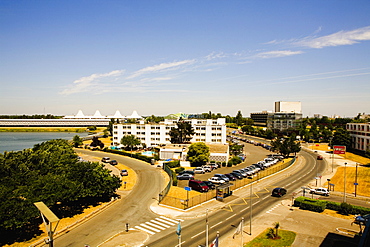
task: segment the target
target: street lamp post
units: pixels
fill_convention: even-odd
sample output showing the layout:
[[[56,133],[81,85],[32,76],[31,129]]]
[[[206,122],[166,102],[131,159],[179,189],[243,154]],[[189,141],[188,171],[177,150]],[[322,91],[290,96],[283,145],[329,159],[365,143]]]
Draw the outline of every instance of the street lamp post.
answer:
[[[358,186],[357,179],[357,175],[358,163],[356,163],[356,167],[355,178],[355,184],[354,182],[355,188],[355,198],[357,195],[357,184]]]
[[[251,179],[250,186],[250,235],[252,235],[252,178],[254,177],[249,177],[247,178]]]
[[[345,164],[344,173],[344,198],[343,202],[346,202],[346,167],[347,163],[345,161],[344,166]]]

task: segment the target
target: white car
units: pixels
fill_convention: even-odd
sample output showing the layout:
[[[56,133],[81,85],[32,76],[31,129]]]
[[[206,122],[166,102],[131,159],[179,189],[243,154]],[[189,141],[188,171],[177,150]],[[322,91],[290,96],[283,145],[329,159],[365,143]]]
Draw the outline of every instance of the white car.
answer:
[[[201,167],[203,168],[205,172],[211,172],[212,171],[212,167],[207,165]]]
[[[208,181],[209,181],[216,184],[223,184],[227,182],[219,177],[211,177],[213,178],[209,178]]]
[[[193,170],[195,174],[204,174],[205,172],[205,171],[202,167],[198,167]]]
[[[315,189],[311,189],[310,192],[312,194],[317,194],[327,196],[329,196],[330,193],[329,190],[328,190],[325,188],[317,188]]]

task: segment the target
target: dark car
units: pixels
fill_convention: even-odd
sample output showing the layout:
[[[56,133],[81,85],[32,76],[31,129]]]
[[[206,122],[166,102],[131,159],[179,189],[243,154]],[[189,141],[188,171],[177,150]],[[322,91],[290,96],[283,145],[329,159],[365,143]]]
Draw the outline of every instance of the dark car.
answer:
[[[236,179],[236,177],[230,173],[224,175],[229,178],[229,181],[235,181]]]
[[[190,180],[194,179],[194,175],[186,173],[179,175],[177,177],[178,180]]]
[[[231,174],[235,177],[240,180],[244,178],[240,173],[233,172],[229,173]]]
[[[280,197],[286,194],[287,192],[287,190],[283,188],[274,188],[272,192],[272,196]]]
[[[186,170],[179,172],[179,175],[188,174],[190,174],[194,176],[195,174],[193,170]]]
[[[115,160],[111,160],[109,163],[114,166],[118,164],[119,163]]]
[[[317,156],[317,160],[323,160],[323,156],[319,155]]]
[[[216,185],[215,187],[215,184],[211,183],[213,182],[207,181],[203,181],[209,188],[211,190],[215,189]]]

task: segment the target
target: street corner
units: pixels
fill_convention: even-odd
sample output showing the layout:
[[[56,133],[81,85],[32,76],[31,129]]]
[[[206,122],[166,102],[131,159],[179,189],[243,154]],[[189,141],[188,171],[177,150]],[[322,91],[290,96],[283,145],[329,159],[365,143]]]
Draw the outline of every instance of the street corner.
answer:
[[[170,207],[157,204],[157,202],[154,202],[154,203],[150,205],[150,210],[156,214],[164,216],[171,218],[176,217],[178,217],[184,214],[184,211],[180,210],[176,208],[170,208]]]
[[[103,243],[98,246],[100,247],[137,247],[142,246],[143,243],[149,238],[148,234],[142,231],[134,230],[129,230],[128,232],[124,231],[117,234],[109,239]]]

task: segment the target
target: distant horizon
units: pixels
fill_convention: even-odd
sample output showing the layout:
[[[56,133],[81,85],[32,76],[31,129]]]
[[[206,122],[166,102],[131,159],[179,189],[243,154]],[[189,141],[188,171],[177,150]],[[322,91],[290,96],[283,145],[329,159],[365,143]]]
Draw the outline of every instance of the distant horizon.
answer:
[[[29,116],[36,115],[40,115],[65,116],[69,116],[73,115],[73,116],[77,114],[62,114],[42,113],[35,113],[33,114],[0,114],[0,119],[2,115],[3,116],[20,116],[24,115]],[[352,118],[356,117],[359,113],[359,112],[352,116],[342,116],[335,114],[331,116],[325,115],[319,113],[315,113],[315,114],[311,116],[302,114],[302,118],[307,118],[305,117],[314,118],[314,115],[319,115],[322,117],[327,116],[325,117],[332,118]],[[164,115],[150,114],[140,114],[138,111],[138,115],[148,117],[153,115],[159,117],[163,117],[168,116],[174,114],[183,113],[189,115],[194,115],[198,114],[209,113],[209,111],[206,112],[196,113],[176,112],[170,113]],[[220,113],[223,116],[227,116],[234,117],[237,115],[237,111],[235,114],[224,114],[221,112],[217,112],[211,111],[211,113],[216,114]],[[97,109],[94,113],[90,114],[86,114],[83,110],[84,116],[93,116]],[[250,113],[247,115],[243,114],[243,112],[241,112],[243,117],[247,117],[250,118]],[[102,116],[112,116],[112,114],[102,114]],[[123,116],[127,116],[131,115],[132,111],[130,114],[122,114]],[[250,112],[253,113],[258,113],[263,111],[258,111],[260,112]],[[368,113],[360,113],[363,114],[370,114]],[[266,111],[269,112],[275,112],[273,111]],[[112,112],[114,113],[116,110]]]
[[[92,0],[88,1],[0,1],[0,85],[0,115],[45,113],[52,112],[58,115],[73,115],[77,108],[89,114],[97,109],[105,113],[117,108],[127,115],[133,109],[144,115],[164,116],[170,112],[208,112],[213,109],[225,115],[235,116],[239,110],[245,115],[256,112],[273,110],[275,101],[302,101],[302,113],[309,117],[313,115],[355,117],[359,113],[370,112],[370,0],[349,0],[273,1],[218,0],[158,1],[143,0],[139,1]]]

